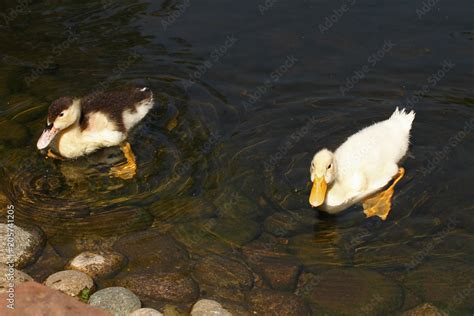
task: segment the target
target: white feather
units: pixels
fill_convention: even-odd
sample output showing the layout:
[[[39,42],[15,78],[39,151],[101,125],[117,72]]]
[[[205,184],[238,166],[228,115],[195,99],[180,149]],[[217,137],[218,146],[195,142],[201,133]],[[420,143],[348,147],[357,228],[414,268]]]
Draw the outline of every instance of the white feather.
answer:
[[[348,138],[334,153],[335,164],[337,165],[335,180],[327,192],[325,202],[321,207],[330,213],[336,213],[362,200],[385,186],[398,172],[398,163],[406,154],[409,146],[410,130],[416,114],[412,111],[408,113],[404,109],[400,110],[397,108],[389,119],[374,124],[359,131]]]
[[[146,100],[142,102],[137,105],[135,111],[127,110],[123,113],[123,121],[126,129],[128,130],[132,128],[146,116],[149,111],[150,111],[154,104],[153,99],[149,100]]]

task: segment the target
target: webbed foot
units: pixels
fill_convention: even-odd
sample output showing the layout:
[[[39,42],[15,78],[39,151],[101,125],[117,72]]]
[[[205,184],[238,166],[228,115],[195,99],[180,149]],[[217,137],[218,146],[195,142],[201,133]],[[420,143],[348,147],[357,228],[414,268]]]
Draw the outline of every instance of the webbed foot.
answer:
[[[134,154],[131,148],[131,145],[127,142],[120,146],[120,150],[121,149],[126,159],[126,162],[121,163],[111,168],[110,173],[111,176],[120,178],[126,180],[132,179],[136,174],[137,165],[136,164],[136,159]]]
[[[366,199],[363,203],[364,213],[366,214],[367,218],[375,216],[379,216],[382,220],[386,220],[387,217],[391,209],[391,200],[393,196],[394,192],[395,185],[402,179],[405,173],[405,168],[400,168],[398,173],[395,177],[393,183],[387,189],[372,196]]]

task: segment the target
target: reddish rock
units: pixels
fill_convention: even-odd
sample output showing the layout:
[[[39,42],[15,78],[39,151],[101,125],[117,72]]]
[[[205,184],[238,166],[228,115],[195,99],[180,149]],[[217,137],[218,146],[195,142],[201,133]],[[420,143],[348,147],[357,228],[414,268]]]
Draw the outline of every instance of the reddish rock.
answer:
[[[250,270],[243,264],[237,261],[213,255],[212,256],[208,256],[202,259],[196,264],[194,272],[195,279],[200,283],[208,284],[209,285],[220,288],[231,288],[250,289],[253,284],[253,276]]]
[[[286,253],[279,251],[272,251],[271,245],[267,246],[253,243],[255,244],[244,247],[243,252],[247,262],[252,268],[255,271],[262,276],[265,281],[275,290],[288,291],[292,291],[295,289],[301,269],[301,264],[293,257]]]
[[[188,258],[187,252],[170,237],[161,235],[157,228],[127,235],[119,239],[114,245],[114,249],[118,252],[126,256],[129,260],[127,268],[127,273],[160,272],[173,272],[181,269],[187,264]]]
[[[143,300],[147,298],[157,301],[177,303],[183,303],[194,302],[199,296],[199,288],[194,280],[178,273],[169,273],[165,274],[154,274],[132,275],[114,280],[117,286],[122,286],[130,290]]]
[[[34,282],[27,282],[19,285],[15,289],[15,301],[14,310],[9,309],[6,304],[0,304],[0,315],[36,316],[56,316],[71,315],[94,316],[111,316],[111,314],[78,301],[78,300]],[[7,302],[8,293],[5,293],[0,296],[0,302]]]
[[[34,279],[29,275],[21,271],[8,266],[3,264],[0,264],[0,293],[2,293],[7,292],[12,282],[12,280],[16,287],[17,286],[22,283],[30,281],[34,281]],[[13,281],[11,278],[14,277]]]
[[[233,288],[217,287],[202,283],[199,285],[201,298],[211,299],[220,302],[227,301],[233,303],[240,304],[244,304],[245,300],[245,296],[247,291],[246,289]]]

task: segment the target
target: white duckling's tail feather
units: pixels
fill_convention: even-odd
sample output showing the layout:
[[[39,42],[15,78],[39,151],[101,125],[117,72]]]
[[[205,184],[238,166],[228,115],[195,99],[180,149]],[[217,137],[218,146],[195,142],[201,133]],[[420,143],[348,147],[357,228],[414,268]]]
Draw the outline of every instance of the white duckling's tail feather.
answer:
[[[393,113],[390,119],[393,120],[397,120],[401,122],[404,127],[408,130],[410,130],[412,125],[412,123],[415,118],[415,113],[413,110],[409,112],[407,112],[405,108],[401,109],[400,111],[398,107],[397,107]]]

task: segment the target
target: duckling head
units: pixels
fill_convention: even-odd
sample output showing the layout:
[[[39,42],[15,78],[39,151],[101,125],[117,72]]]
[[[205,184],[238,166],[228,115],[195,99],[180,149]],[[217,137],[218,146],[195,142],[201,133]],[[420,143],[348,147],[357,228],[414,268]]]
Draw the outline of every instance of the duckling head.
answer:
[[[37,143],[37,148],[41,150],[47,147],[59,132],[66,129],[74,124],[79,121],[81,114],[81,109],[79,100],[68,97],[62,97],[52,102],[49,108],[48,113],[47,125],[39,139]]]
[[[336,164],[333,153],[327,149],[322,149],[315,155],[312,161],[310,169],[312,188],[309,200],[310,204],[314,207],[318,207],[324,203],[326,196],[327,188],[328,184],[330,184],[335,181],[336,175]]]

